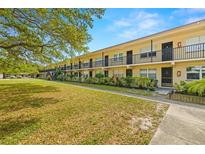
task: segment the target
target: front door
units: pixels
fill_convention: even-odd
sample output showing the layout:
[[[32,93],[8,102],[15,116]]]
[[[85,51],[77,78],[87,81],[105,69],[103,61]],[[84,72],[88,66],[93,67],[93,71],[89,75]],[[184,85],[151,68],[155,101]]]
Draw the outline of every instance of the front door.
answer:
[[[163,43],[162,46],[162,61],[168,61],[173,59],[173,42],[166,42],[168,43]]]
[[[162,86],[169,87],[171,87],[173,83],[173,81],[172,74],[173,76],[172,71],[172,67],[168,67],[166,68],[162,68],[161,71],[161,76],[162,74],[161,79],[162,81],[161,82]]]
[[[89,71],[89,77],[92,78],[92,71]]]
[[[79,69],[81,69],[81,61],[79,61]]]
[[[105,57],[105,66],[108,66],[108,59],[109,59],[108,55],[106,56]]]
[[[93,64],[92,66],[93,62],[91,58],[90,61],[89,67],[92,68]]]
[[[132,64],[132,58],[133,52],[131,51],[127,51],[127,64]]]
[[[126,77],[132,77],[132,69],[127,69],[126,72]]]

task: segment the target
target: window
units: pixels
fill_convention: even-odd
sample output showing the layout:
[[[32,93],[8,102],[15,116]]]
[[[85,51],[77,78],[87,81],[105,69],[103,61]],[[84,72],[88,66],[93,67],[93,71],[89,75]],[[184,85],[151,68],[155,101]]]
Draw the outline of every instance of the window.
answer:
[[[151,46],[145,47],[140,49],[140,58],[145,58],[152,57],[156,56],[156,45],[153,45],[152,53],[151,50]]]
[[[123,59],[123,53],[118,53],[120,54],[114,54],[113,59],[115,61],[122,61]]]
[[[132,77],[132,69],[127,69],[126,72],[126,77]]]
[[[152,79],[156,79],[156,69],[152,69],[148,70],[148,78]]]
[[[143,77],[147,77],[147,69],[141,69],[140,72],[140,76]]]
[[[186,47],[186,52],[199,51],[203,50],[204,46],[202,43],[205,43],[205,35],[200,35],[202,36],[198,36],[190,38],[186,40],[186,46],[192,46],[190,47]],[[202,45],[197,45],[200,44]]]
[[[101,66],[102,62],[102,57],[98,57],[97,59],[96,57],[95,65],[97,66]]]
[[[157,78],[156,73],[156,69],[141,69],[140,72],[140,76],[142,77],[146,77],[152,79],[156,79]]]
[[[123,59],[123,53],[119,53],[119,61],[122,61]]]
[[[205,66],[202,66],[202,78],[205,78]]]
[[[107,77],[109,76],[109,73],[106,69],[104,72],[104,76]]]
[[[116,77],[123,77],[124,74],[122,70],[114,70],[113,74],[115,78]]]
[[[147,58],[147,53],[140,53],[140,58]]]
[[[197,80],[201,79],[205,77],[205,66],[195,66],[193,67],[188,67],[187,70],[187,79],[190,80]]]
[[[152,55],[152,57],[156,56],[156,51],[153,51],[148,53],[149,55],[150,58]]]
[[[84,67],[88,67],[89,65],[89,61],[84,61],[83,66]]]
[[[186,40],[186,44],[187,46],[190,45],[197,44],[201,41],[199,41],[199,37],[193,37],[191,38]]]

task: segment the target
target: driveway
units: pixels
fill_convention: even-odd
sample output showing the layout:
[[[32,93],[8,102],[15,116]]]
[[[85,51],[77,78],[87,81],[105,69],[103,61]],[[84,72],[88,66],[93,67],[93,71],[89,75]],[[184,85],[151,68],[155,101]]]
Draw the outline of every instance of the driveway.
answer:
[[[189,106],[185,106],[181,105],[171,104],[168,110],[166,115],[163,120],[154,136],[151,141],[150,144],[205,144],[205,109],[203,108],[198,108]]]

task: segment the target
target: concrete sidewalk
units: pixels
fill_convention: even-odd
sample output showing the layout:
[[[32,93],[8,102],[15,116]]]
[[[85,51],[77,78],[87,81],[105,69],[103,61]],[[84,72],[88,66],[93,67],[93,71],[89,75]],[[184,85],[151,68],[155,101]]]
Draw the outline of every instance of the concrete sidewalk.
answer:
[[[151,141],[150,144],[179,144],[205,144],[205,110],[197,108],[178,105],[172,104],[169,108],[166,115],[165,116],[158,129]]]

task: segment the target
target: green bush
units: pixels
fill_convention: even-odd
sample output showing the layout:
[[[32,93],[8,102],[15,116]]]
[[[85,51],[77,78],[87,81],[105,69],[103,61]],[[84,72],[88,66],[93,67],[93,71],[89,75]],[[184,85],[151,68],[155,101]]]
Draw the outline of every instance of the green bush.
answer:
[[[55,79],[62,81],[64,81],[64,74],[60,74],[56,76],[58,77]]]
[[[141,77],[133,77],[132,79],[133,81],[131,83],[131,87],[135,88],[146,89],[149,87],[151,80],[149,78]]]
[[[104,76],[104,74],[100,73],[96,73],[95,76],[97,78],[103,78]]]
[[[157,83],[156,80],[153,80],[151,79],[147,88],[150,90],[153,90],[151,91],[155,90],[155,87],[157,87]]]
[[[72,75],[66,74],[63,76],[62,74],[57,77],[58,80],[64,80],[69,81],[82,82],[86,83],[95,84],[109,85],[114,86],[127,87],[132,88],[147,89],[154,90],[157,85],[156,84],[155,80],[153,80],[143,77],[120,77],[122,78],[116,77],[104,77],[99,73],[95,75],[98,77],[88,78],[82,78],[76,77]]]
[[[106,77],[102,79],[104,79],[104,84],[106,85],[110,85],[111,81],[111,78],[110,77]]]
[[[187,83],[186,88],[187,88],[187,92],[190,94],[194,94],[200,96],[204,96],[205,94],[205,79],[201,79],[203,80],[193,81],[189,83]]]
[[[134,87],[134,78],[132,77],[126,77],[127,78],[124,78],[126,88],[127,87]]]
[[[180,81],[180,84],[175,83],[174,87],[176,91],[177,92],[182,93],[186,93],[187,91],[187,85],[186,87],[187,83],[184,81]]]
[[[205,96],[205,79],[203,79],[201,80],[193,81],[188,83],[183,81],[180,82],[180,84],[175,84],[175,88],[176,92],[195,95],[201,96]]]

